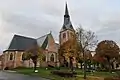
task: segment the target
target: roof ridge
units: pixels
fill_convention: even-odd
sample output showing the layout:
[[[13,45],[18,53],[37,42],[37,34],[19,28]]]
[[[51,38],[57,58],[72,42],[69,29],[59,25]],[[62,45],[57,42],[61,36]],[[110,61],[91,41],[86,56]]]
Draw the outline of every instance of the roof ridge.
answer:
[[[31,37],[21,35],[15,34],[14,37],[16,36],[25,38],[34,39],[36,39]]]
[[[43,37],[47,36],[52,33],[48,33],[36,39],[39,39]]]

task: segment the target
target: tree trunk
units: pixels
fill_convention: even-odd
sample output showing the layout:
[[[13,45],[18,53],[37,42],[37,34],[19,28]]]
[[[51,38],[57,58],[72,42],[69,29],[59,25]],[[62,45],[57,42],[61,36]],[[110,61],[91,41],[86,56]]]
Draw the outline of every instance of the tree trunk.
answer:
[[[95,65],[97,64],[93,63],[93,68],[95,69],[96,68]]]
[[[34,62],[34,72],[36,70],[37,62]]]
[[[81,70],[82,68],[82,61],[81,63]]]
[[[71,56],[70,61],[70,68],[73,73],[73,60]]]
[[[34,72],[36,70],[37,62],[36,60],[33,61],[34,65]]]
[[[110,59],[108,58],[107,57],[109,69],[109,72],[111,72],[111,68]]]
[[[86,63],[86,57],[83,49],[83,53],[84,61],[84,79],[86,79],[86,66],[87,68]]]
[[[113,61],[111,64],[113,70],[114,68],[114,66]]]
[[[87,64],[89,65],[89,69],[91,69],[91,63]]]
[[[111,66],[109,61],[109,72],[111,72]]]

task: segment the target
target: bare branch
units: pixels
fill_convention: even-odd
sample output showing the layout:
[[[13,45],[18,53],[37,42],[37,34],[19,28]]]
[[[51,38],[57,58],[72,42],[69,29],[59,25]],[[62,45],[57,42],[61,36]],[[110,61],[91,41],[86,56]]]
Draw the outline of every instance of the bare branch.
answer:
[[[87,31],[85,30],[81,27],[80,26],[77,30],[77,39],[78,41],[81,45],[82,49],[84,49],[88,48],[86,49],[94,47],[97,43],[98,42],[97,37],[96,37],[94,32],[90,31]]]

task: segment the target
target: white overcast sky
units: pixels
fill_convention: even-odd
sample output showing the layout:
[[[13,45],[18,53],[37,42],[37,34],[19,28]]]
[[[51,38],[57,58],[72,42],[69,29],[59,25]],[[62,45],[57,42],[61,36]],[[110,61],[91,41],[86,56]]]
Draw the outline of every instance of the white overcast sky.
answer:
[[[100,41],[105,39],[112,40],[116,41],[119,45],[120,43],[120,0],[0,0],[0,49],[1,51],[7,48],[14,34],[19,34],[24,36],[28,36],[32,37],[37,38],[50,32],[51,31],[56,41],[58,41],[59,32],[63,24],[63,19],[65,6],[65,2],[67,1],[72,23],[74,26],[74,28],[77,28],[80,24],[85,29],[94,31],[98,37],[98,38]]]

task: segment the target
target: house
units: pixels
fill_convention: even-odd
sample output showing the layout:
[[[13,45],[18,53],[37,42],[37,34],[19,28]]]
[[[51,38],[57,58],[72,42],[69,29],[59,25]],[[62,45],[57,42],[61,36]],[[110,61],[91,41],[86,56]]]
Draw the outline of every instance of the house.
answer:
[[[37,39],[24,36],[18,35],[14,35],[13,39],[12,40],[8,49],[3,52],[3,62],[4,62],[3,66],[4,64],[3,68],[9,67],[10,68],[14,68],[24,66],[28,67],[32,67],[33,65],[32,61],[31,60],[27,61],[24,62],[23,58],[21,57],[23,57],[23,53],[28,49],[32,47],[35,43],[45,51],[43,51],[44,57],[44,64],[42,65],[37,64],[39,65],[37,66],[47,66],[49,64],[55,65],[56,61],[57,63],[58,50],[58,46],[60,46],[56,43],[55,42],[55,41],[51,33],[50,33],[48,34],[47,34],[41,37],[37,38]]]

